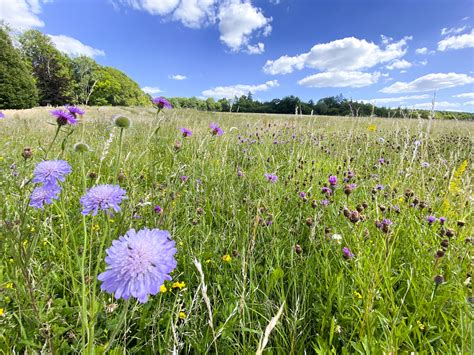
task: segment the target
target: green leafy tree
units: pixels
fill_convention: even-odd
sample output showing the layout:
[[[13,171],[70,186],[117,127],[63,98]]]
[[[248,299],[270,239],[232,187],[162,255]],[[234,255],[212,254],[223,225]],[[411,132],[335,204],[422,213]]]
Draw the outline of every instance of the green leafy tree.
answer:
[[[70,102],[72,97],[72,73],[70,65],[70,59],[57,50],[49,37],[36,30],[30,30],[25,32],[20,36],[19,40],[24,57],[29,61],[35,78],[39,96],[39,105],[61,105]]]
[[[73,83],[73,96],[75,103],[80,104],[88,105],[91,96],[94,91],[99,80],[98,71],[100,67],[93,59],[85,56],[80,56],[71,60],[72,72],[74,82]]]
[[[31,75],[29,66],[23,61],[19,52],[13,46],[7,29],[0,27],[0,109],[19,109],[30,108],[38,104],[38,95],[33,76]]]

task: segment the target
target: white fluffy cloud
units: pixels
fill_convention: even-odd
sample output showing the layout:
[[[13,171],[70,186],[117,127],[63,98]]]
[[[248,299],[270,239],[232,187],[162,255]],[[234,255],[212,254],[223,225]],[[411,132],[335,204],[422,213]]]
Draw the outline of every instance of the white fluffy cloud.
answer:
[[[325,72],[312,75],[302,79],[297,84],[308,87],[353,87],[357,88],[371,85],[377,82],[380,76],[380,73],[367,73],[355,71],[332,71],[328,72]]]
[[[146,11],[152,15],[166,16],[171,19],[180,22],[184,25],[191,28],[197,28],[218,23],[220,34],[220,40],[233,51],[238,51],[243,50],[250,54],[259,54],[263,53],[263,47],[261,43],[251,44],[250,42],[253,37],[259,35],[268,36],[271,31],[271,27],[270,23],[273,19],[265,17],[261,9],[252,5],[251,0],[117,0],[123,4],[138,10]]]
[[[188,78],[184,75],[176,74],[177,75],[172,75],[170,78],[174,80],[183,81],[181,80],[185,80]]]
[[[78,40],[64,35],[48,35],[58,50],[72,56],[79,56],[84,55],[90,57],[100,56],[104,56],[106,53],[102,50],[96,49],[84,44]]]
[[[434,109],[437,110],[461,111],[463,111],[462,104],[449,102],[445,101],[438,101],[440,102],[435,101],[434,104]],[[416,109],[420,109],[431,110],[433,107],[433,102],[429,101],[431,102],[427,102],[419,103],[409,106]]]
[[[426,54],[428,53],[428,49],[427,47],[423,47],[421,48],[417,48],[415,51],[416,54]]]
[[[474,99],[474,92],[472,93],[465,93],[454,95],[453,97],[457,98],[468,99]]]
[[[379,91],[385,93],[400,93],[421,92],[454,87],[474,83],[474,78],[466,74],[448,73],[433,73],[421,77],[409,82],[397,82]]]
[[[458,28],[443,28],[441,31],[441,35],[443,36],[451,34],[458,34],[462,32],[467,29],[467,27],[466,25]]]
[[[14,29],[26,29],[34,27],[43,27],[44,23],[38,16],[41,10],[41,8],[39,0],[0,0],[0,21],[3,21]]]
[[[438,42],[438,51],[443,51],[451,49],[457,49],[470,48],[474,47],[474,30],[472,30],[471,33],[461,34],[463,35],[451,36],[446,38]]]
[[[293,56],[285,55],[275,60],[268,60],[264,67],[265,73],[274,75],[277,74],[287,74],[296,70],[300,70],[306,67],[322,70],[339,70],[354,71],[366,68],[370,68],[381,63],[386,63],[401,57],[405,55],[407,42],[412,37],[406,37],[397,42],[389,42],[390,39],[384,39],[385,45],[383,48],[372,42],[352,37],[348,37],[330,42],[315,45],[309,52]]]
[[[221,41],[225,43],[231,50],[236,51],[247,45],[253,33],[259,30],[263,31],[264,35],[269,35],[271,28],[270,23],[272,19],[265,17],[260,9],[255,7],[248,1],[233,0],[221,6],[218,13],[220,36]]]
[[[393,62],[386,66],[386,67],[388,70],[401,69],[406,69],[411,67],[412,65],[413,64],[403,59],[401,60],[397,59],[393,61]]]
[[[145,86],[147,87],[143,87],[142,90],[143,91],[146,93],[153,95],[156,94],[160,93],[163,91],[159,88],[157,87],[153,87]]]
[[[407,102],[407,101],[414,100],[429,99],[431,95],[424,94],[422,95],[416,95],[404,96],[396,97],[384,98],[362,99],[357,101],[370,102],[377,104],[394,104],[392,103],[403,104]]]
[[[203,91],[202,94],[204,97],[225,98],[232,98],[235,96],[247,95],[249,91],[253,94],[260,91],[266,91],[271,88],[280,86],[277,80],[272,80],[274,81],[269,81],[263,84],[257,85],[238,85],[222,87],[223,86],[217,87]]]
[[[462,104],[465,106],[474,106],[474,101],[469,101]]]

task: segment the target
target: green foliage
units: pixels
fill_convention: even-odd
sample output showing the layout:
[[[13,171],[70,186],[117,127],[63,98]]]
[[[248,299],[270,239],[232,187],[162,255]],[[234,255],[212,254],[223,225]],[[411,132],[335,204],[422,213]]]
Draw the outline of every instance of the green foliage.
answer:
[[[0,109],[21,109],[35,107],[38,103],[38,95],[33,77],[30,72],[28,65],[22,59],[19,52],[13,46],[7,29],[0,27]]]
[[[87,105],[94,90],[99,80],[99,70],[100,66],[91,58],[85,56],[81,56],[72,59],[71,62],[73,78],[73,95],[75,104]]]
[[[89,105],[105,106],[103,105],[122,106],[147,106],[151,105],[150,98],[140,89],[139,85],[122,72],[117,69],[110,67],[100,67],[93,72],[97,82],[91,95],[90,96]]]
[[[21,49],[24,56],[29,62],[32,68],[39,94],[39,105],[62,105],[70,102],[72,97],[72,75],[69,58],[57,50],[49,37],[36,30],[28,30],[20,36],[19,41],[21,44]]]

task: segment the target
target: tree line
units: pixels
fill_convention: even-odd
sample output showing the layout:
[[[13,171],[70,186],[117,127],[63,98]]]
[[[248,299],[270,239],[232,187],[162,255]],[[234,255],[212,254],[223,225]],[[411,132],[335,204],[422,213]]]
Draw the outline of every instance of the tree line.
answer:
[[[50,38],[37,30],[28,30],[12,41],[8,27],[0,26],[0,109],[19,109],[50,105],[55,106],[70,104],[98,106],[151,106],[151,96],[142,91],[139,85],[125,74],[116,68],[100,65],[91,58],[85,56],[69,57],[57,49]],[[253,113],[293,114],[310,115],[400,117],[414,118],[474,119],[474,114],[444,111],[415,110],[406,108],[396,108],[377,107],[369,103],[359,102],[345,98],[341,95],[322,98],[316,102],[312,100],[306,102],[295,96],[289,96],[264,102],[254,99],[250,91],[248,94],[230,99],[224,98],[216,101],[212,98],[202,99],[194,97],[174,97],[168,99],[175,108],[186,108],[207,111]]]

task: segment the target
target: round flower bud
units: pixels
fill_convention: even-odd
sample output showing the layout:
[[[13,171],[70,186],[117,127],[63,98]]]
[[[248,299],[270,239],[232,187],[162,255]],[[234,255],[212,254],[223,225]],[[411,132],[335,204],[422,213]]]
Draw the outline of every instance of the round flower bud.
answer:
[[[27,148],[24,148],[22,153],[22,157],[26,160],[32,157],[33,153],[32,149],[29,147],[25,147]]]
[[[79,142],[74,145],[74,150],[79,153],[83,153],[89,151],[90,149],[88,145],[84,143],[80,142]]]
[[[119,115],[114,117],[114,122],[115,126],[116,126],[123,129],[129,128],[131,124],[131,122],[129,118],[124,116]]]

